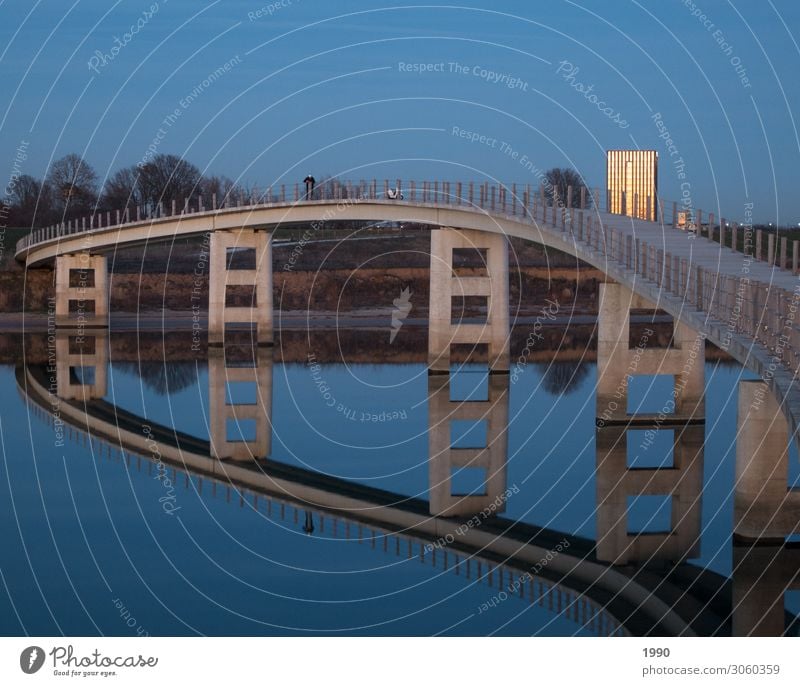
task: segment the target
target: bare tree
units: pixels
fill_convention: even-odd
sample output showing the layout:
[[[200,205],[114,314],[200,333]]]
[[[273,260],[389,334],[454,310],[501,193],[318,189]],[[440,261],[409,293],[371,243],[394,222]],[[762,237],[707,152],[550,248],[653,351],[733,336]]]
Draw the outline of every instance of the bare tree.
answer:
[[[234,202],[237,197],[243,195],[244,190],[238,186],[234,181],[225,176],[218,176],[214,175],[203,179],[202,184],[202,194],[207,197],[206,206],[211,202],[211,198],[216,195],[217,206],[221,207],[227,203]]]
[[[592,195],[582,176],[576,170],[569,168],[553,168],[545,172],[545,180],[544,184],[546,197],[552,201],[556,189],[559,201],[564,205],[567,201],[568,188],[572,186],[572,202],[574,207],[578,207],[580,202],[581,188],[585,188],[586,208],[590,207],[592,203]]]
[[[9,204],[9,222],[13,225],[21,227],[31,227],[45,225],[51,220],[53,212],[52,203],[52,195],[49,185],[30,175],[22,175],[14,181],[10,189]]]
[[[105,208],[111,210],[137,206],[144,204],[144,199],[142,194],[138,168],[134,166],[121,168],[107,180],[103,190],[102,203]]]
[[[199,169],[194,165],[179,157],[169,154],[157,154],[148,162],[138,167],[141,192],[143,203],[155,207],[160,203],[169,204],[174,200],[180,210],[183,206],[184,201],[195,201],[202,191],[202,176]]]
[[[71,153],[53,163],[47,175],[47,184],[52,188],[54,208],[62,218],[72,218],[89,213],[97,201],[97,175],[92,167],[76,154]]]

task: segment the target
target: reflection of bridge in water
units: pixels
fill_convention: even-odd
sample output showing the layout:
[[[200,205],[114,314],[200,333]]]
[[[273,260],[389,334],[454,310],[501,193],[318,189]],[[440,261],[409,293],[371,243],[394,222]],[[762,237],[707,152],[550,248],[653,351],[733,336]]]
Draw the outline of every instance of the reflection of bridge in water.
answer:
[[[172,466],[174,483],[182,470],[186,487],[236,492],[240,503],[306,526],[309,512],[318,533],[357,539],[378,550],[411,557],[504,592],[511,586],[521,597],[564,614],[591,632],[647,634],[781,634],[792,620],[785,615],[783,593],[798,586],[799,557],[784,538],[797,531],[800,508],[796,493],[788,492],[788,424],[774,419],[777,404],[760,381],[740,383],[734,560],[732,580],[686,563],[700,553],[704,424],[703,353],[692,332],[678,325],[672,347],[665,351],[618,344],[628,336],[626,314],[601,306],[598,349],[597,440],[597,542],[513,521],[502,516],[506,480],[509,374],[488,374],[483,390],[456,398],[450,374],[429,375],[429,501],[412,498],[271,461],[272,349],[250,346],[213,349],[209,357],[210,442],[149,422],[105,402],[108,352],[106,331],[77,334],[62,330],[57,334],[55,367],[18,369],[18,382],[32,408],[45,420],[53,421],[52,406],[58,401],[60,419],[70,426],[69,435],[86,437],[109,450],[120,450],[129,465],[153,467],[151,440],[156,442],[162,461]],[[649,376],[656,364],[660,373],[674,376],[674,412],[641,414],[629,404],[629,390],[639,376]],[[633,532],[627,524],[630,501],[644,495],[669,499],[671,518],[667,531]],[[631,431],[669,433],[673,446],[670,464],[640,466],[627,438]],[[452,422],[484,423],[482,443],[465,446],[453,443]],[[483,491],[465,494],[455,491],[453,477],[464,468],[482,470]],[[551,554],[547,567],[527,583],[513,584]],[[601,295],[604,304],[621,295],[622,286],[606,285]],[[491,508],[492,516],[481,516],[479,526],[465,526],[465,522]],[[551,552],[566,539],[570,546],[554,557]]]

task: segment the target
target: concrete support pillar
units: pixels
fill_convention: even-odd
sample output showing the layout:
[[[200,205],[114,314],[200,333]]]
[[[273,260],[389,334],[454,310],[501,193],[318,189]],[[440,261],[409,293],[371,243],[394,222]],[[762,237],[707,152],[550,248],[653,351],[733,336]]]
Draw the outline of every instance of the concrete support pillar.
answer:
[[[267,458],[271,454],[273,361],[272,350],[256,346],[245,349],[244,354],[235,355],[235,349],[214,347],[209,349],[209,419],[211,455],[219,459],[248,460]]]
[[[701,527],[701,498],[703,482],[703,468],[704,424],[689,423],[682,426],[638,425],[611,425],[598,428],[596,436],[597,454],[596,482],[597,494],[597,556],[600,561],[617,564],[657,560],[678,561],[698,556]],[[629,522],[629,508],[639,496],[653,496],[669,500],[670,515],[668,528],[657,530],[632,531]],[[653,450],[654,436],[650,432],[668,431],[673,433],[672,465],[647,468],[637,466]],[[637,430],[629,444],[628,431]]]
[[[209,316],[209,344],[216,345],[224,344],[226,324],[245,324],[256,327],[258,344],[271,344],[273,339],[272,247],[271,233],[260,230],[242,229],[238,231],[214,231],[210,238]],[[229,269],[229,250],[253,250],[255,254],[255,269]],[[249,304],[245,306],[225,306],[228,286],[247,286],[253,289]]]
[[[87,252],[68,254],[56,257],[56,325],[70,327],[108,327],[108,300],[109,296],[107,258],[101,255],[92,255]],[[70,302],[74,304],[70,313]]]
[[[597,355],[598,378],[597,391],[597,417],[605,421],[626,421],[634,415],[641,419],[653,419],[666,414],[670,420],[700,418],[704,416],[703,396],[704,381],[705,339],[687,326],[675,321],[672,348],[654,348],[655,332],[650,328],[645,328],[639,340],[630,341],[630,313],[631,309],[654,310],[653,305],[621,284],[606,283],[600,285]],[[664,397],[659,413],[628,412],[628,387],[631,378],[638,375],[669,375],[675,378],[672,397]]]
[[[108,329],[93,329],[89,331],[82,329],[57,329],[55,344],[57,396],[62,399],[86,401],[103,398],[107,393],[107,373],[109,357],[108,348]]]
[[[739,381],[738,410],[738,430],[736,442],[736,475],[734,505],[735,535],[743,539],[780,539],[800,531],[800,491],[789,489],[789,436],[788,423],[777,400],[762,380]]]
[[[470,516],[486,510],[488,514],[503,512],[505,508],[507,481],[506,465],[508,454],[508,413],[509,375],[494,375],[488,374],[488,395],[476,400],[451,400],[451,375],[429,375],[429,449],[430,513],[436,516]],[[474,493],[460,493],[454,490],[459,485],[452,482],[462,477],[471,484],[474,480],[466,478],[470,469],[474,469],[475,481],[482,484]],[[458,440],[461,435],[471,440],[466,447]],[[459,442],[453,446],[454,438]]]
[[[752,545],[739,542],[733,546],[732,587],[732,636],[783,636],[787,627],[784,596],[787,591],[800,589],[800,551],[796,548],[789,548],[781,543]]]
[[[508,248],[506,236],[473,230],[442,228],[431,232],[429,331],[429,369],[437,371],[450,371],[450,344],[488,344],[489,366],[492,371],[509,371],[509,339],[510,333]],[[452,323],[452,300],[453,296],[479,296],[486,299],[486,320],[482,323]],[[453,270],[453,249],[486,250],[484,274],[480,276],[457,276]]]

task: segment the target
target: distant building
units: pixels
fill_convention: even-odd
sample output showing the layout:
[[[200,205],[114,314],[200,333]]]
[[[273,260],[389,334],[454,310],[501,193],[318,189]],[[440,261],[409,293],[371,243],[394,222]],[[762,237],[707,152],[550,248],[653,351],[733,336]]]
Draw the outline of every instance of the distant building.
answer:
[[[610,213],[621,214],[654,221],[658,219],[657,191],[658,187],[658,153],[654,150],[608,150],[607,155],[607,190]]]

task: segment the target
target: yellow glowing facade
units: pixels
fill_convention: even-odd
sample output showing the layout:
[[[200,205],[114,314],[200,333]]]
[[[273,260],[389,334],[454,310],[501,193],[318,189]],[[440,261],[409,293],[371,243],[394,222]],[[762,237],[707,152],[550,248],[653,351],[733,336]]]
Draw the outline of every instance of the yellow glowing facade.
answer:
[[[607,155],[607,188],[609,208],[610,213],[623,214],[656,222],[658,216],[657,190],[658,186],[658,153],[654,150],[608,150]]]

